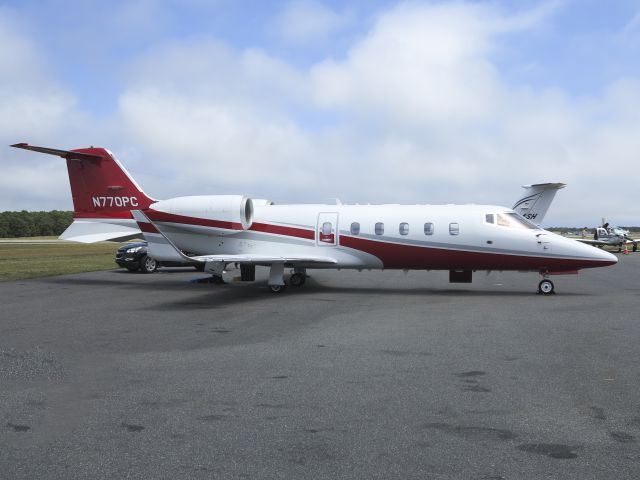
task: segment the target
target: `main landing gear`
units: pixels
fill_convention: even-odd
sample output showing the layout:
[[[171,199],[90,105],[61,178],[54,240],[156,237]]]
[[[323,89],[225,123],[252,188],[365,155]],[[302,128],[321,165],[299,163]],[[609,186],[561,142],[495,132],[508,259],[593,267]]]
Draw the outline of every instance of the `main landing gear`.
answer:
[[[552,281],[546,278],[541,281],[540,282],[538,286],[538,294],[547,295],[555,294],[554,285]]]
[[[300,273],[296,272],[291,275],[289,279],[289,284],[292,286],[297,287],[301,287],[305,284],[306,280],[306,274],[304,273]]]
[[[268,288],[273,293],[280,293],[285,290],[285,285],[283,271],[280,270],[280,265],[274,264],[271,269]],[[288,280],[288,285],[294,287],[301,287],[305,284],[307,276],[305,268],[295,268]]]

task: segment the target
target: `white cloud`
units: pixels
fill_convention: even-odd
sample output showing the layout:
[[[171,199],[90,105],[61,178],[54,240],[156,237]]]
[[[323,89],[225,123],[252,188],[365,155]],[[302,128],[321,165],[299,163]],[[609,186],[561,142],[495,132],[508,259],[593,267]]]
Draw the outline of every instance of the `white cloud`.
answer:
[[[73,108],[75,100],[72,95],[48,79],[44,60],[30,40],[20,33],[20,22],[9,10],[0,9],[0,131],[3,137],[17,136],[34,131],[51,132],[57,127],[59,120]]]
[[[38,210],[71,209],[72,205],[64,159],[47,155],[31,155],[8,146],[20,142],[63,148],[74,148],[86,146],[102,138],[112,138],[113,130],[108,121],[98,121],[79,109],[74,94],[54,79],[52,71],[46,57],[27,33],[29,30],[19,16],[7,9],[0,8],[0,142],[2,174],[0,178],[0,210]]]
[[[278,34],[288,41],[302,43],[326,40],[328,36],[349,24],[353,17],[348,11],[336,12],[317,0],[294,0],[289,2],[275,22],[275,28]]]
[[[11,89],[33,97],[33,104],[24,99],[0,105],[0,123],[16,135],[34,128],[43,139],[55,139],[54,145],[92,142],[81,135],[115,140],[109,145],[150,193],[159,197],[190,194],[238,193],[289,201],[324,201],[337,196],[351,202],[459,203],[464,202],[511,204],[521,184],[562,180],[570,185],[559,194],[548,217],[549,224],[595,224],[603,215],[618,223],[639,223],[635,203],[625,201],[639,183],[634,168],[640,148],[640,82],[636,77],[615,80],[605,92],[579,98],[558,87],[541,88],[509,82],[496,59],[513,37],[546,28],[559,4],[550,3],[516,14],[508,14],[489,3],[425,3],[411,2],[381,12],[372,28],[350,44],[344,55],[325,59],[303,71],[262,48],[237,49],[207,35],[176,39],[154,46],[145,56],[135,59],[125,79],[116,116],[99,125],[83,126],[72,94],[49,81],[34,46],[15,31],[0,28],[0,38],[26,53],[17,59],[22,73],[14,77],[0,77],[0,98],[12,99]],[[300,18],[312,18],[308,10],[325,6],[308,3],[288,5],[307,11]],[[315,32],[318,36],[337,27],[329,22]],[[11,182],[25,171],[14,170]],[[13,54],[0,48],[0,57]],[[22,83],[7,78],[28,79]]]

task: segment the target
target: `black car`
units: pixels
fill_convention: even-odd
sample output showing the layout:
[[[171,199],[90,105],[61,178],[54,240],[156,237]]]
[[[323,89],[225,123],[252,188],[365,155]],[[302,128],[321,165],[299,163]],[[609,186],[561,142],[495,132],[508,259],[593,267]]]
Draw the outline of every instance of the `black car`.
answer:
[[[122,246],[117,250],[115,260],[119,266],[125,268],[131,272],[140,271],[144,273],[153,273],[159,266],[175,267],[192,266],[201,271],[204,265],[195,263],[185,262],[160,262],[156,260],[148,255],[148,246],[147,242],[138,242],[136,243],[129,243]]]

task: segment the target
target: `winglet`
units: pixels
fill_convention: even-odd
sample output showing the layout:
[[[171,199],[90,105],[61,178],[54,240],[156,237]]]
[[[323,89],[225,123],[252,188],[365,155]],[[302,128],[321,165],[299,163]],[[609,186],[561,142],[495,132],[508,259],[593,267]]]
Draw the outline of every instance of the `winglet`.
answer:
[[[141,231],[145,239],[148,243],[148,248],[150,255],[157,260],[162,261],[184,261],[196,263],[199,261],[187,256],[179,249],[175,245],[166,235],[161,232],[153,222],[149,219],[145,213],[140,210],[132,210],[131,212]]]

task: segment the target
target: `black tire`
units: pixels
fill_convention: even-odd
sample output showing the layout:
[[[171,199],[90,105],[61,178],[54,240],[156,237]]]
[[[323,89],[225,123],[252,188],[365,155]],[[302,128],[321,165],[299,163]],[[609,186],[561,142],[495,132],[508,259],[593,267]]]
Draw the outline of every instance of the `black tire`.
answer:
[[[241,281],[246,282],[251,281],[255,281],[255,265],[249,264],[242,264],[240,265],[241,277]]]
[[[200,263],[202,264],[198,264],[194,265],[194,267],[197,271],[202,272],[205,270],[205,263]]]
[[[273,293],[281,293],[284,291],[285,287],[285,285],[269,285],[269,290]]]
[[[305,284],[306,278],[307,277],[303,274],[299,273],[295,273],[290,276],[289,280],[289,284],[292,286],[297,287],[301,287]]]
[[[144,255],[140,261],[140,271],[144,273],[152,273],[156,271],[158,267],[158,262],[150,256]]]
[[[633,252],[636,252],[638,248],[638,244],[636,243],[634,243],[632,249]]]
[[[543,279],[539,284],[538,292],[539,294],[548,295],[555,294],[553,282],[547,279]]]

